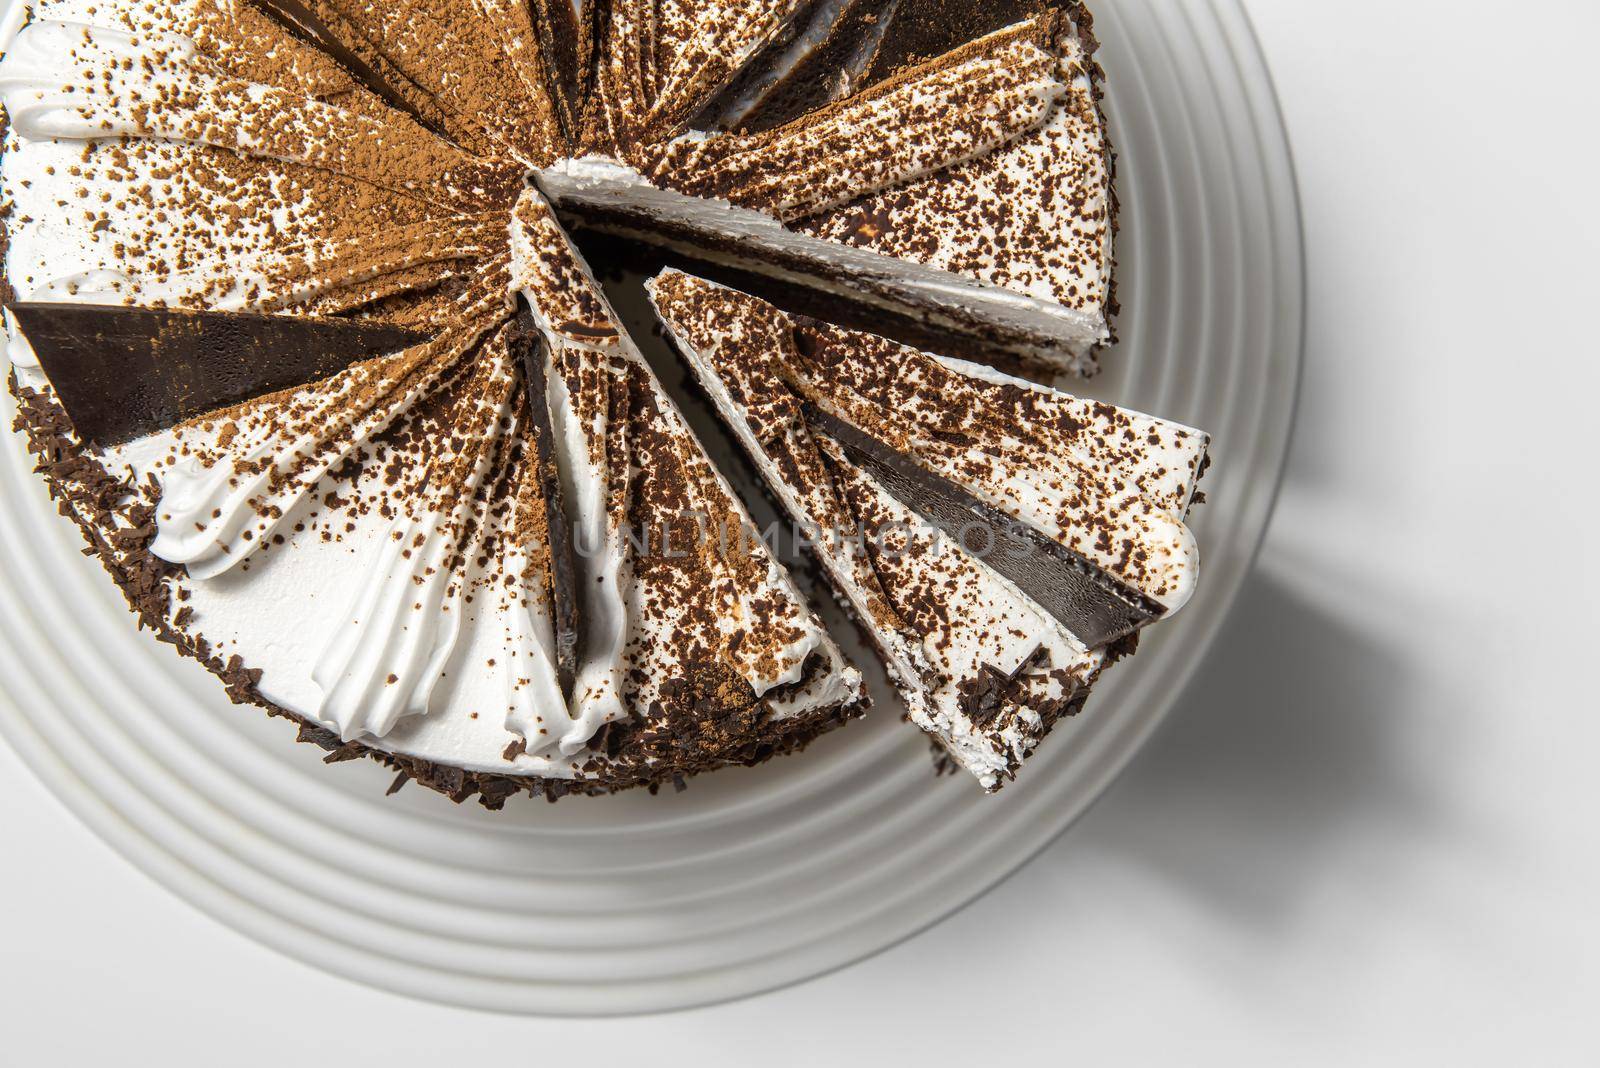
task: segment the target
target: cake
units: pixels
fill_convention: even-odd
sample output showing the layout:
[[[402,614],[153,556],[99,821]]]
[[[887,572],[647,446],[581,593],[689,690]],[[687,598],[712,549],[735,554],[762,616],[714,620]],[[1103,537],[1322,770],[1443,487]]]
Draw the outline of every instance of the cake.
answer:
[[[582,245],[585,228],[616,230],[764,280],[778,292],[1040,377],[1092,369],[1096,347],[1110,337],[1113,197],[1090,20],[1078,3],[998,3],[979,13],[935,1],[668,0],[575,5],[554,0],[40,0],[3,28],[5,292],[16,423],[58,505],[125,593],[141,625],[215,672],[232,698],[288,718],[334,762],[369,757],[453,798],[498,807],[519,791],[553,798],[661,785],[796,750],[866,710],[862,681],[612,308]],[[1030,707],[1040,722],[969,757],[954,720],[911,711],[992,789],[1057,716],[1073,710],[1104,656],[1058,627],[1060,669]],[[741,439],[751,424],[723,400],[722,368],[698,359],[694,368]],[[777,305],[719,288],[701,295],[783,321]],[[662,305],[687,350],[696,325]],[[1182,515],[1176,500],[1150,501],[1150,514]],[[900,653],[868,625],[893,668]]]
[[[778,309],[768,302],[673,270],[651,280],[650,291],[670,334],[789,516],[810,532],[829,579],[877,646],[914,722],[990,791],[1009,781],[1060,717],[1080,707],[1103,667],[1140,628],[1181,608],[1196,587],[1198,552],[1184,521],[1204,463],[1209,439],[1198,431]],[[1113,599],[1096,613],[1082,607],[1103,592]],[[1083,619],[1075,631],[1062,617]]]

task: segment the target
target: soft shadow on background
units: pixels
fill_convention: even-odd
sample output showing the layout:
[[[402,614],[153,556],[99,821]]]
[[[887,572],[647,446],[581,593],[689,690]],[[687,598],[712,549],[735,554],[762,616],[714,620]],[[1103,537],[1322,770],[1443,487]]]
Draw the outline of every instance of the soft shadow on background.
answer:
[[[1067,847],[1114,852],[1121,863],[1145,867],[1154,877],[1229,921],[1270,935],[1277,925],[1291,922],[1297,907],[1334,865],[1348,861],[1340,841],[1375,820],[1420,830],[1436,818],[1435,801],[1417,791],[1405,765],[1410,749],[1401,738],[1406,671],[1402,658],[1315,606],[1269,567],[1258,567],[1243,591],[1233,619],[1169,720],[1082,828],[1040,859],[1045,865],[1064,860]]]

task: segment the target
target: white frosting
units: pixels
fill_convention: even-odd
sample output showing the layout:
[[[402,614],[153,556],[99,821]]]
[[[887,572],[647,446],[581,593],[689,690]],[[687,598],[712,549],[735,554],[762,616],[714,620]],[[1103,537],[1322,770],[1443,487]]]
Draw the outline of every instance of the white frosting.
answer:
[[[440,475],[459,458],[442,449],[427,475],[428,486],[420,514],[403,513],[394,521],[381,552],[329,649],[312,668],[312,678],[325,694],[315,713],[320,720],[337,724],[343,739],[386,735],[400,719],[433,711],[432,696],[458,643],[467,577],[450,564],[458,554],[470,562],[482,554],[486,529],[477,495],[494,471],[518,379],[505,349],[488,357],[489,390],[478,405],[490,411],[459,430],[462,451],[472,467],[460,484]]]
[[[379,492],[385,467],[396,455],[379,445],[357,481],[347,487],[325,482],[294,510],[281,530],[284,543],[254,557],[247,566],[207,580],[177,579],[197,626],[223,657],[239,652],[249,666],[263,670],[259,691],[269,700],[309,716],[335,732],[340,725],[317,714],[327,695],[312,673],[349,626],[353,607],[371,586],[393,544],[391,522],[376,514],[324,513],[321,525],[309,521],[318,497],[334,489],[351,498]],[[478,584],[472,604],[463,606],[453,649],[430,693],[430,713],[398,719],[383,737],[362,739],[385,749],[475,771],[559,778],[578,777],[585,753],[564,756],[542,742],[547,721],[558,727],[566,718],[553,677],[541,684],[536,665],[544,657],[536,631],[530,643],[507,631],[529,617],[529,604],[502,587]],[[175,430],[132,441],[106,457],[113,470],[125,464],[138,478],[146,477],[173,448]],[[529,753],[506,759],[506,745],[526,731]],[[198,445],[208,436],[190,431],[184,437]],[[509,719],[519,709],[515,730]],[[338,538],[323,538],[332,529]]]
[[[164,95],[170,98],[195,92],[181,75],[197,53],[194,42],[174,34],[154,32],[138,37],[118,30],[71,22],[37,21],[23,27],[12,40],[0,69],[0,98],[17,133],[30,140],[101,138],[145,134],[150,131],[133,116],[136,109],[149,108]],[[158,135],[183,139],[175,130]]]
[[[386,735],[402,717],[425,714],[460,632],[460,592],[456,577],[442,565],[454,547],[443,532],[453,517],[435,513],[396,524],[329,649],[314,665],[311,678],[324,692],[316,711],[317,719],[336,726],[343,740]]]
[[[546,367],[548,409],[562,480],[582,601],[585,641],[569,710],[572,721],[558,741],[566,754],[580,750],[603,724],[627,717],[622,694],[628,621],[624,593],[630,577],[624,518],[612,509],[613,488],[606,453],[608,436],[614,429],[609,424],[609,391],[614,381],[610,362],[619,356],[621,336],[593,340],[562,326],[600,314],[613,324],[616,317],[536,192],[527,189],[512,211],[511,240],[512,287],[527,303],[544,336],[548,349]],[[556,272],[563,268],[569,273],[570,283],[597,306],[591,313],[564,300],[571,295]],[[566,254],[554,265],[551,250]]]

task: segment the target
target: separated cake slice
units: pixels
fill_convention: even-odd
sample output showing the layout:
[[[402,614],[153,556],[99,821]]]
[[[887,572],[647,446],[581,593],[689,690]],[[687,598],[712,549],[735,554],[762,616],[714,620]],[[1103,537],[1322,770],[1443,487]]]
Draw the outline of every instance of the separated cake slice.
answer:
[[[1204,433],[786,312],[760,299],[671,270],[651,281],[651,296],[672,338],[782,505],[803,528],[837,591],[872,636],[915,721],[991,791],[1010,779],[1056,721],[1080,707],[1097,675],[1137,626],[1180,609],[1195,588],[1198,550],[1184,522],[1209,443]],[[1054,596],[1041,576],[1063,587],[1108,595],[1131,608],[1127,625],[1106,627],[1104,616]],[[966,502],[967,522],[951,515],[951,502]]]

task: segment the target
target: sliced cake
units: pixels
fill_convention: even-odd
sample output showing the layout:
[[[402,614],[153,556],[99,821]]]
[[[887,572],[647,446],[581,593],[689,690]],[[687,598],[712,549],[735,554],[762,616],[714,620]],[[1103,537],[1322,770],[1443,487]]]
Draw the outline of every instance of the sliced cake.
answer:
[[[1140,625],[1180,609],[1193,591],[1199,560],[1184,521],[1206,456],[1207,437],[1196,431],[783,311],[763,300],[671,270],[651,281],[651,296],[674,342],[750,454],[774,496],[806,532],[838,593],[872,636],[915,721],[991,791],[1010,779],[1058,718],[1080,707],[1099,671]],[[1077,574],[1129,601],[1138,612],[1127,627],[1103,628],[1104,618],[1070,603],[1060,608],[1039,574],[1073,577]],[[966,518],[950,514],[952,501],[965,504]]]

